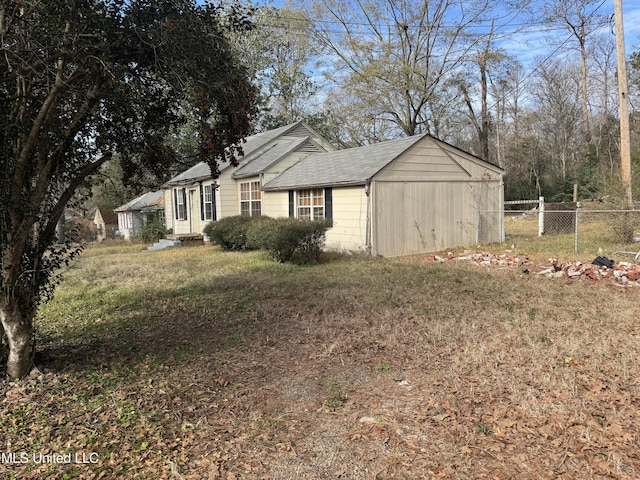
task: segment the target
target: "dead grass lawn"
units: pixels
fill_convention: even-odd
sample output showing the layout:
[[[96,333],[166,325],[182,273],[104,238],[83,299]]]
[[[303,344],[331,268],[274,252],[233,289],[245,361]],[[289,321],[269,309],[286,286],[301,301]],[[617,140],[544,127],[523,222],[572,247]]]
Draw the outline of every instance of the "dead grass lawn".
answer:
[[[39,360],[42,372],[18,384],[3,383],[0,392],[0,437],[5,452],[95,454],[96,463],[8,463],[0,464],[1,478],[38,479],[43,478],[344,479],[631,479],[640,478],[640,402],[638,353],[640,349],[640,288],[621,288],[610,282],[592,283],[523,275],[518,268],[494,269],[464,264],[335,257],[318,266],[298,267],[271,263],[262,253],[232,254],[206,246],[143,254],[138,246],[92,246],[66,276],[54,301],[44,307],[39,323]]]

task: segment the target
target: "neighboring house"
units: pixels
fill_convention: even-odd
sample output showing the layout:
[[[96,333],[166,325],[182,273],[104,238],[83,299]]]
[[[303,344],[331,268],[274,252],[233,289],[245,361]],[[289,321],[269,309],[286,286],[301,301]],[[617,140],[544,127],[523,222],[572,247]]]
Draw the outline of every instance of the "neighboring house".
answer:
[[[294,134],[312,131],[301,122],[249,138],[246,145],[250,147],[238,168],[223,167],[220,177],[214,181],[207,166],[201,163],[165,184],[165,207],[168,226],[178,233],[201,233],[207,222],[234,215],[261,215],[307,219],[332,218],[332,227],[326,232],[326,247],[333,250],[363,252],[385,256],[395,256],[437,251],[447,248],[503,241],[502,216],[485,212],[500,211],[503,203],[503,169],[426,134],[355,148],[336,151],[317,138]]]
[[[102,241],[109,238],[114,238],[118,227],[118,218],[116,213],[112,211],[100,208],[97,208],[94,217],[94,223],[96,227],[96,241]]]
[[[161,190],[146,193],[122,206],[116,208],[118,228],[121,236],[127,239],[137,236],[145,225],[152,222],[157,222],[165,224],[164,205],[164,192]]]

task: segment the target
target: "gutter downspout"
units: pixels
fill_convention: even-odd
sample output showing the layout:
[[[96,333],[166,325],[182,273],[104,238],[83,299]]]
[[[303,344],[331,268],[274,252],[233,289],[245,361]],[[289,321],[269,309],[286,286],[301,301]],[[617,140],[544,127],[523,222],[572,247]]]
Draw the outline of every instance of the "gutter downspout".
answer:
[[[370,187],[371,183],[368,179],[364,186],[365,193],[367,197],[366,210],[366,219],[365,242],[365,254],[370,257],[371,253],[371,202]]]

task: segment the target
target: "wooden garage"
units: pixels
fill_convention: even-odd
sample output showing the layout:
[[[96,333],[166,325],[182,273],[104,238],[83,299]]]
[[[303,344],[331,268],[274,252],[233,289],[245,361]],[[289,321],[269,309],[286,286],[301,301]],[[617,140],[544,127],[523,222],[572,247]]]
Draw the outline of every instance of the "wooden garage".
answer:
[[[363,251],[374,255],[396,256],[438,251],[449,248],[474,246],[480,243],[490,243],[503,241],[502,215],[487,215],[489,211],[499,212],[503,203],[503,169],[426,134],[406,138],[357,148],[311,155],[302,160],[263,186],[266,202],[270,194],[289,190],[289,200],[295,202],[297,192],[330,188],[333,226],[327,233],[327,247],[336,250]],[[297,210],[294,203],[289,210],[294,216]]]

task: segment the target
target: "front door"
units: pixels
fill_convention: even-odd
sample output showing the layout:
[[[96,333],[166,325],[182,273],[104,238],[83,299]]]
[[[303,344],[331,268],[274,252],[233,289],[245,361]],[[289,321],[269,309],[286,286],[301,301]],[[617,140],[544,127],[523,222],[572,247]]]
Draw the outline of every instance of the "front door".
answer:
[[[195,193],[195,189],[190,189],[188,197],[188,207],[189,215],[188,215],[190,227],[190,233],[200,233],[195,230],[199,228],[198,219],[196,210]]]

